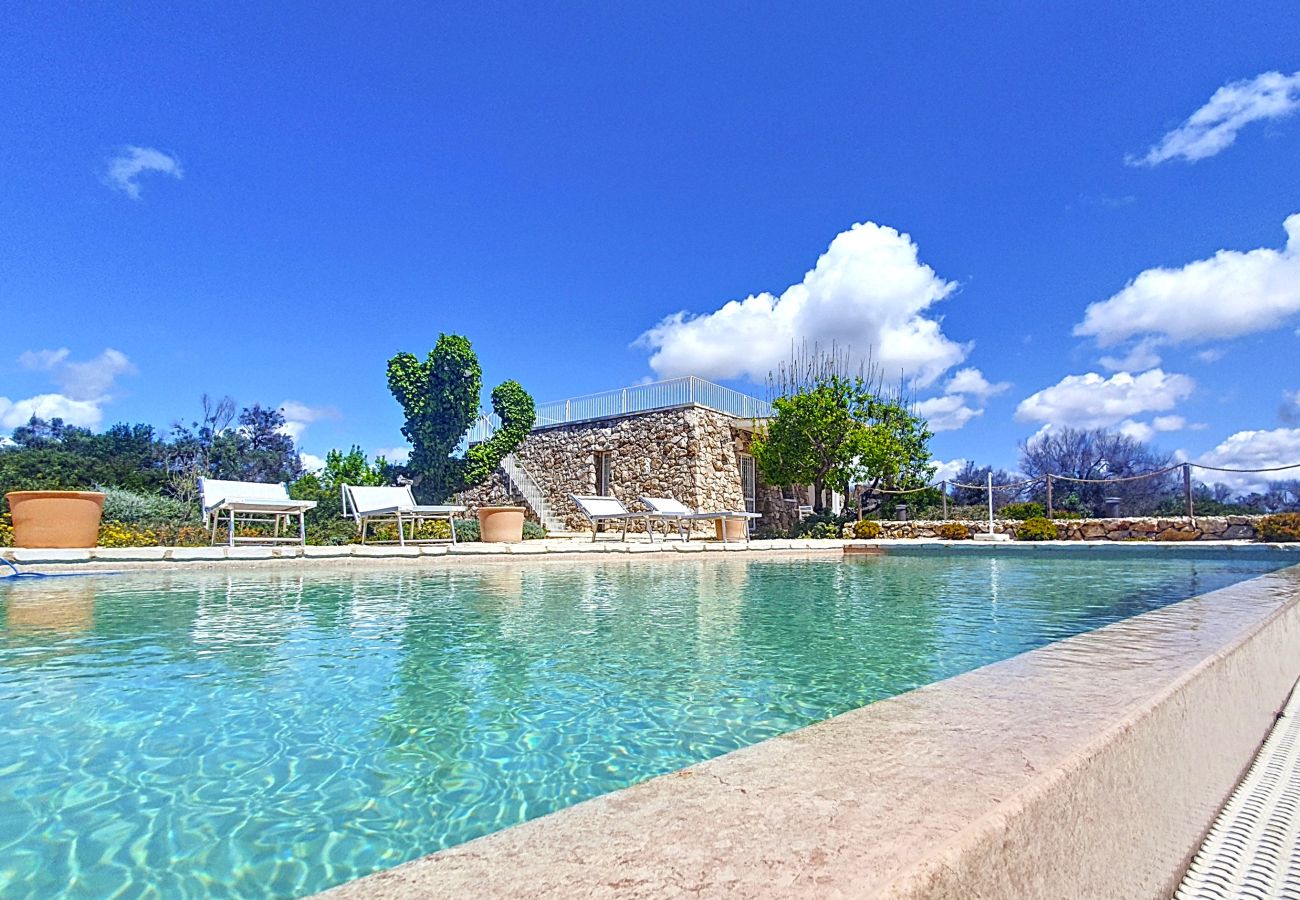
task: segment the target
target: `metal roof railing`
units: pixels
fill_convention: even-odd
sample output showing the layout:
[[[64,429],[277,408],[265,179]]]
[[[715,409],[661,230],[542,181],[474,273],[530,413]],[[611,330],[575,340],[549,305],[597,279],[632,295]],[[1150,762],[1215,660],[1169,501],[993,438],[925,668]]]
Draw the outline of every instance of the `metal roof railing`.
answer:
[[[536,429],[685,406],[697,405],[739,418],[764,418],[772,415],[772,406],[766,401],[694,376],[676,378],[628,387],[537,405]],[[467,436],[469,442],[473,443],[487,439],[499,424],[494,415],[484,415],[471,429]]]

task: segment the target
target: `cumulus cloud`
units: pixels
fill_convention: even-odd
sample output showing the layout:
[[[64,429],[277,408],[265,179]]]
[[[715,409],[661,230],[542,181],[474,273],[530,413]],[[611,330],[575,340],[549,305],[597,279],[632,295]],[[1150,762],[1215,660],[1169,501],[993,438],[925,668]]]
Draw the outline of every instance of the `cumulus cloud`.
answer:
[[[930,483],[935,483],[952,480],[964,467],[967,464],[968,460],[964,458],[958,458],[943,462],[935,462],[936,471]]]
[[[1154,342],[1150,340],[1143,340],[1138,342],[1123,357],[1103,356],[1099,359],[1100,364],[1109,371],[1115,372],[1124,371],[1147,370],[1159,366],[1162,361],[1161,356],[1155,350]]]
[[[1288,241],[1283,249],[1262,248],[1246,251],[1219,250],[1215,255],[1174,269],[1156,268],[1143,271],[1117,294],[1088,306],[1083,321],[1075,326],[1074,335],[1094,337],[1103,348],[1140,336],[1138,347],[1148,350],[1161,343],[1193,343],[1230,338],[1279,327],[1300,310],[1300,214],[1293,214],[1283,222]]]
[[[299,455],[300,461],[305,471],[311,473],[319,472],[323,470],[326,464],[324,459],[316,455],[300,451]]]
[[[1239,131],[1251,122],[1283,118],[1300,109],[1300,72],[1288,75],[1273,70],[1248,79],[1228,83],[1218,88],[1207,102],[1180,125],[1168,133],[1144,155],[1126,157],[1126,164],[1133,166],[1154,166],[1172,159],[1180,158],[1192,162],[1216,155],[1234,143]]]
[[[868,221],[839,234],[800,282],[785,289],[779,296],[765,292],[727,303],[713,312],[697,315],[680,312],[668,316],[639,337],[635,345],[651,350],[650,366],[661,378],[692,374],[715,379],[746,377],[759,382],[790,356],[792,346],[812,344],[848,346],[857,358],[870,355],[889,377],[901,374],[923,387],[965,358],[970,347],[949,340],[929,308],[955,291],[956,283],[943,280],[918,258],[918,248],[908,235]]]
[[[983,410],[970,407],[962,395],[945,395],[920,401],[916,405],[916,412],[927,420],[930,429],[936,433],[960,429],[972,419],[982,414]]]
[[[409,446],[398,446],[400,447],[381,448],[375,449],[372,454],[372,458],[376,459],[381,457],[390,463],[397,465],[403,465],[409,461],[411,450]]]
[[[61,390],[18,400],[0,396],[0,428],[10,430],[26,423],[33,415],[44,419],[61,418],[69,424],[95,429],[102,423],[102,407],[113,399],[112,392],[120,376],[137,374],[137,369],[122,352],[109,348],[90,360],[74,361],[68,348],[27,350],[18,357],[19,365],[31,371],[45,372]]]
[[[1300,462],[1300,428],[1281,428],[1272,430],[1255,430],[1236,432],[1214,448],[1193,461],[1205,465],[1234,469],[1262,469],[1293,465]],[[1202,471],[1197,473],[1198,479],[1211,483],[1224,483],[1241,492],[1260,491],[1266,490],[1269,482],[1300,479],[1300,469],[1293,468],[1275,472],[1245,473]]]
[[[27,423],[33,416],[45,419],[61,418],[68,424],[97,430],[103,419],[100,402],[78,401],[58,393],[49,393],[15,401],[0,395],[0,429],[11,430]]]
[[[1152,412],[1166,412],[1192,393],[1196,383],[1186,375],[1165,372],[1158,368],[1136,375],[1121,371],[1108,378],[1096,373],[1067,376],[1055,385],[1035,393],[1021,401],[1016,410],[1016,418],[1023,421],[1084,428],[1114,427],[1143,440],[1149,440],[1157,429],[1156,424],[1139,421],[1136,417]],[[1173,425],[1179,416],[1160,416],[1163,427]]]
[[[949,394],[964,394],[983,399],[1005,392],[1011,386],[1009,382],[990,383],[978,368],[968,367],[957,371],[950,379],[945,387],[945,392]]]
[[[122,192],[132,199],[139,200],[141,195],[141,186],[137,177],[146,172],[157,172],[179,180],[183,177],[183,170],[179,159],[154,148],[133,146],[124,146],[117,155],[108,162],[103,182],[109,187]]]
[[[944,386],[944,395],[923,400],[916,404],[916,412],[926,419],[931,429],[936,432],[948,431],[960,429],[972,419],[983,414],[983,404],[989,397],[1006,391],[1011,385],[1007,382],[990,383],[978,368],[968,367],[957,371]]]
[[[313,423],[325,419],[339,419],[341,415],[337,408],[330,406],[313,406],[292,400],[286,400],[278,407],[286,420],[281,430],[296,441],[300,441],[307,428]]]

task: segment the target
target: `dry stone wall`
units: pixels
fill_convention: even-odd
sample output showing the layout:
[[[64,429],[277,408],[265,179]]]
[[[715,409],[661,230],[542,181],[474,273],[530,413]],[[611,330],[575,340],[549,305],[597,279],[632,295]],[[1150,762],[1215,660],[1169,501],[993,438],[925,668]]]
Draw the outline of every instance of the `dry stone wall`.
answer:
[[[587,530],[590,526],[570,498],[571,494],[596,494],[596,453],[610,453],[610,492],[634,512],[644,509],[638,501],[640,496],[672,497],[697,510],[743,509],[739,456],[748,450],[749,434],[735,427],[733,418],[701,407],[682,407],[634,415],[548,427],[533,431],[514,455],[548,498],[552,512],[571,531]],[[500,471],[489,482],[460,495],[461,501],[472,507],[511,502]],[[758,510],[765,514],[762,525],[782,511],[779,506],[780,491],[758,485]],[[711,523],[696,526],[701,532],[713,529]],[[643,523],[636,522],[631,530],[644,531]]]
[[[1261,517],[1239,516],[1224,517],[1096,519],[1056,520],[1057,538],[1061,540],[1108,540],[1112,541],[1135,540],[1182,541],[1207,540],[1250,540],[1256,537],[1255,524]],[[937,536],[936,529],[946,522],[918,520],[905,522],[880,521],[882,538],[932,538]],[[1018,520],[994,520],[995,532],[1015,535],[1022,522]],[[972,533],[987,531],[987,522],[960,522]]]

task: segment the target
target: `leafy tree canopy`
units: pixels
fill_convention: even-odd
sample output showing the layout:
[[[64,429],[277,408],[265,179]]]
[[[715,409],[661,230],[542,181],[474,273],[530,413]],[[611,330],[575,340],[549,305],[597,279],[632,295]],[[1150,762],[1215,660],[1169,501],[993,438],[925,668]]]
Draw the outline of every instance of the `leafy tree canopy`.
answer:
[[[827,506],[827,489],[847,493],[852,483],[863,483],[870,489],[902,490],[924,485],[933,472],[927,443],[932,436],[923,419],[912,413],[900,398],[884,397],[878,376],[869,381],[861,370],[855,375],[848,371],[847,354],[825,353],[803,350],[769,379],[777,395],[773,400],[774,416],[752,443],[753,455],[766,483],[779,486],[802,485],[814,487],[814,507],[819,513]]]
[[[477,416],[482,385],[482,371],[468,338],[458,335],[441,334],[424,362],[408,352],[399,353],[389,360],[387,369],[389,389],[406,415],[402,432],[413,448],[407,468],[421,499],[443,500],[490,477],[503,459],[523,442],[537,418],[533,400],[516,381],[506,381],[491,392],[492,408],[502,423],[490,439],[469,448],[462,457],[453,454]]]

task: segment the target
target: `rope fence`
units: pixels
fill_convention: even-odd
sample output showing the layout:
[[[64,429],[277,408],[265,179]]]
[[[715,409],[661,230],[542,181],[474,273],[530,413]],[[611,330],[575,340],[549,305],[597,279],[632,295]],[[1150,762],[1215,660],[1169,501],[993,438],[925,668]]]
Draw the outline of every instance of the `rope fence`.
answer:
[[[1212,466],[1198,463],[1185,462],[1174,464],[1158,470],[1134,475],[1103,478],[1085,478],[1053,473],[1001,484],[993,484],[991,472],[987,484],[966,484],[948,479],[919,487],[907,489],[892,489],[872,488],[862,491],[864,495],[906,496],[936,489],[940,491],[944,518],[948,518],[949,488],[986,492],[990,518],[994,507],[993,491],[1019,490],[1041,483],[1045,485],[1046,513],[1049,518],[1053,516],[1053,482],[1095,485],[1124,484],[1162,477],[1178,470],[1182,472],[1182,488],[1186,516],[1193,519],[1195,515],[1192,475],[1193,469],[1223,473],[1240,474],[1270,473],[1300,469],[1300,463],[1262,468],[1233,468]],[[1104,499],[1108,505],[1119,502],[1120,498],[1109,498]]]

